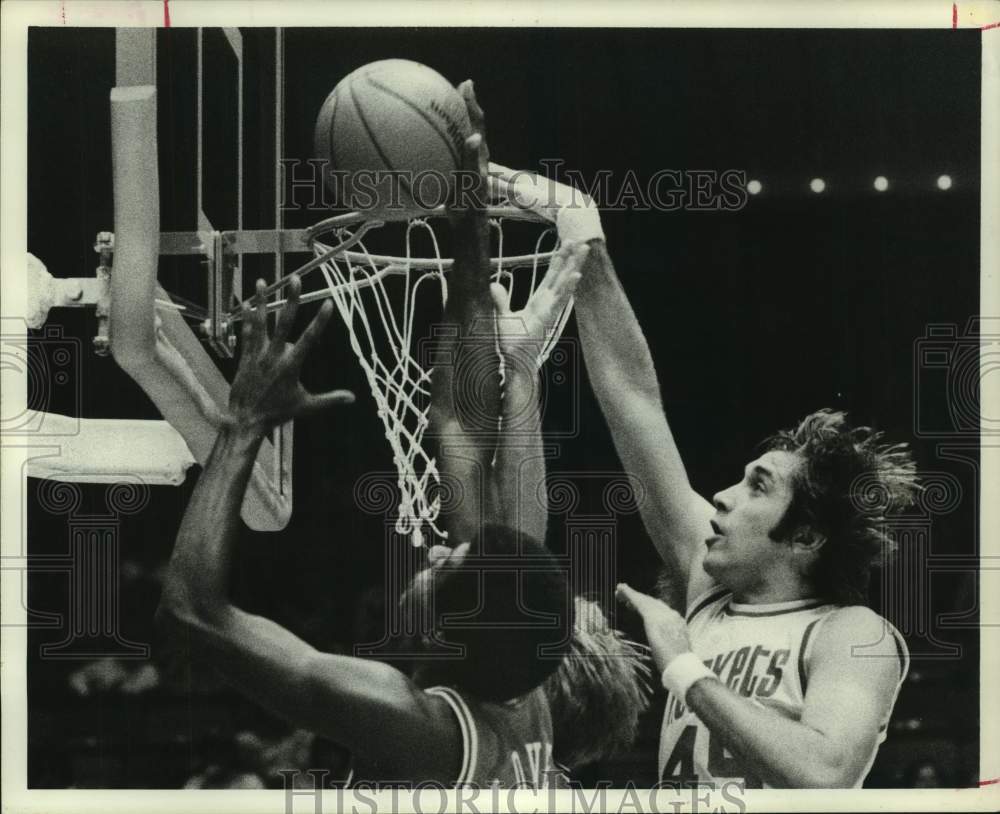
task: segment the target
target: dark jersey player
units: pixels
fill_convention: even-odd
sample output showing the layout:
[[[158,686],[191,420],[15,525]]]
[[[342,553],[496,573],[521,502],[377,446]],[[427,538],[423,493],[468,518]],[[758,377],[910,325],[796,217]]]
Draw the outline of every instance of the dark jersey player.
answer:
[[[461,363],[433,379],[431,421],[441,443],[441,471],[465,490],[447,520],[450,547],[436,547],[404,596],[426,654],[410,676],[384,663],[319,652],[277,623],[235,607],[228,593],[239,528],[239,509],[261,440],[271,425],[351,400],[347,393],[308,394],[299,382],[299,370],[332,312],[328,302],[294,345],[288,342],[298,306],[300,285],[292,282],[272,338],[267,336],[262,282],[258,284],[258,307],[245,311],[241,361],[231,389],[229,412],[185,513],[165,581],[158,620],[177,642],[195,649],[243,693],[287,720],[349,748],[364,778],[388,783],[422,782],[547,786],[554,780],[551,715],[541,685],[557,669],[569,645],[574,609],[563,569],[507,508],[524,481],[518,474],[527,451],[539,445],[536,408],[517,433],[494,433],[500,411],[498,378],[488,373],[486,388],[466,387],[463,362],[497,367],[496,350],[535,343],[572,293],[586,249],[567,245],[551,265],[546,278],[524,311],[509,315],[502,293],[489,288],[485,214],[473,205],[455,212],[456,258],[444,321],[459,327],[455,350]],[[464,166],[485,184],[485,145],[480,132],[465,142]],[[504,372],[505,395],[523,383],[537,399],[533,368],[523,370],[512,357]],[[458,419],[465,408],[488,411],[483,433],[472,431]],[[483,341],[483,318],[490,327],[490,342]],[[476,355],[492,346],[494,359]],[[504,437],[529,439],[505,446]],[[541,509],[528,511],[536,524]]]

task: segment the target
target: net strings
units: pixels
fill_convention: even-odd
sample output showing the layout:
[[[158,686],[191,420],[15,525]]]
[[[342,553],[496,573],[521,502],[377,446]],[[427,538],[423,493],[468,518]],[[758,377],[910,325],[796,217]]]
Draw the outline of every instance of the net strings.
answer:
[[[424,449],[423,438],[429,422],[431,369],[424,368],[413,355],[413,333],[417,296],[424,285],[438,283],[443,308],[447,298],[447,277],[434,228],[424,219],[409,220],[405,235],[405,256],[390,258],[370,253],[362,240],[353,244],[353,250],[326,257],[319,265],[327,289],[348,332],[350,345],[365,375],[388,441],[397,473],[399,500],[395,531],[402,536],[408,536],[414,546],[424,545],[429,534],[447,540],[447,533],[439,524],[441,478],[436,459]],[[537,237],[533,259],[527,275],[504,266],[503,219],[490,219],[491,226],[497,234],[498,249],[493,280],[504,285],[516,301],[526,301],[541,279],[546,264],[541,246],[555,234],[549,229]],[[539,366],[548,358],[571,313],[572,302],[567,305],[546,338],[537,360]],[[426,231],[433,249],[433,262],[413,261],[412,240],[416,230]],[[401,301],[385,283],[390,275],[403,278],[404,290]],[[330,253],[330,246],[318,240],[312,244],[316,259]],[[346,229],[335,232],[336,239],[344,240]],[[500,370],[503,384],[502,356]]]

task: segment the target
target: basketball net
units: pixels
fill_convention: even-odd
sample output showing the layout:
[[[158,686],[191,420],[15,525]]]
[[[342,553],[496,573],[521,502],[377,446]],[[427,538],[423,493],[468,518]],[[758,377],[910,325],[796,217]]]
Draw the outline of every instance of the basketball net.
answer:
[[[423,448],[423,437],[429,422],[431,369],[427,369],[413,354],[413,333],[418,290],[427,285],[437,285],[443,306],[447,298],[447,274],[454,261],[442,257],[431,219],[443,219],[444,210],[435,210],[426,217],[412,218],[405,224],[405,251],[400,255],[382,255],[369,252],[361,235],[382,225],[358,216],[343,226],[344,218],[333,219],[310,229],[314,257],[349,336],[351,347],[367,379],[392,452],[400,498],[395,529],[400,535],[409,536],[414,547],[425,544],[427,532],[444,539],[448,535],[438,524],[440,496],[429,496],[441,483],[436,460]],[[504,221],[514,219],[549,224],[531,212],[508,205],[489,208],[491,232],[496,236],[497,255],[492,258],[492,281],[501,283],[516,301],[526,300],[538,285],[559,243],[554,228],[545,228],[536,239],[533,252],[521,255],[504,255]],[[569,302],[544,343],[537,359],[540,367],[561,335],[573,307]],[[431,257],[413,256],[413,237],[422,231],[430,238]],[[392,274],[404,279],[403,293],[385,284]],[[337,243],[331,244],[319,239],[319,235],[333,235]],[[547,242],[553,243],[549,250],[541,250]]]

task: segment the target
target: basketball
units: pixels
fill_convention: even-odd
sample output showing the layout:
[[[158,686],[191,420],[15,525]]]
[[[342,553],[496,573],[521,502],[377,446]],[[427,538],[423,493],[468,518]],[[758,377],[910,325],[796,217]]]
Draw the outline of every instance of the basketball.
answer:
[[[378,210],[381,215],[429,210],[446,202],[454,171],[459,167],[462,144],[472,131],[464,100],[448,80],[431,68],[410,60],[392,59],[370,63],[355,70],[339,82],[322,105],[315,128],[315,155],[326,163],[324,178],[335,195],[335,203],[359,210]]]

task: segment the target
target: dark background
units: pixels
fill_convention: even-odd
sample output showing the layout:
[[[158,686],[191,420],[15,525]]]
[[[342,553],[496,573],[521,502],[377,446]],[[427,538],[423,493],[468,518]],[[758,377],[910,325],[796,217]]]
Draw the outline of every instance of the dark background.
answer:
[[[954,360],[933,368],[918,362],[928,325],[955,324],[959,339],[944,341],[952,360],[974,345],[959,338],[979,309],[980,34],[973,31],[833,31],[310,29],[285,31],[285,158],[311,158],[313,122],[323,100],[342,75],[371,60],[400,56],[429,64],[454,82],[472,76],[487,114],[493,156],[512,167],[537,167],[541,158],[558,158],[587,178],[610,169],[613,189],[631,170],[642,183],[658,170],[736,169],[762,181],[765,190],[736,212],[608,211],[602,216],[609,247],[658,364],[667,411],[694,485],[707,496],[737,480],[759,439],[822,405],[841,408],[895,440],[911,440],[922,470],[948,473],[960,487],[955,507],[917,520],[930,528],[930,542],[873,588],[872,599],[907,635],[915,662],[868,785],[901,785],[912,762],[933,755],[947,784],[975,784],[978,764],[978,641],[975,573],[968,568],[931,576],[936,559],[976,556],[977,436],[957,425],[948,408]],[[393,466],[363,378],[337,325],[305,376],[309,388],[350,387],[361,396],[355,407],[295,424],[295,512],[282,534],[245,534],[234,586],[240,602],[283,623],[319,647],[342,650],[371,639],[381,616],[386,520],[357,511],[352,488],[361,476]],[[204,676],[161,670],[157,688],[128,696],[111,689],[80,698],[68,679],[87,662],[40,658],[39,646],[66,638],[66,630],[37,627],[29,637],[29,786],[171,787],[212,763],[235,762],[232,734],[242,728],[276,737],[281,727]],[[95,265],[94,234],[113,225],[108,94],[114,83],[114,30],[32,29],[29,37],[28,246],[56,276],[88,276]],[[161,200],[164,230],[194,229],[194,31],[158,32]],[[150,626],[161,568],[196,477],[193,472],[181,488],[152,488],[144,510],[118,519],[122,568],[120,610],[124,637],[156,646]],[[245,28],[245,227],[273,227],[273,30]],[[49,321],[80,341],[79,399],[45,388],[45,409],[88,417],[158,417],[147,397],[111,360],[90,353],[93,313],[60,310]],[[561,436],[553,473],[613,473],[621,468],[581,366],[566,388],[550,385],[545,429]],[[234,225],[233,184],[232,62],[220,50],[205,65],[215,85],[206,89],[206,204],[218,229]],[[614,577],[651,590],[659,564],[636,513],[617,519]],[[655,700],[634,752],[581,773],[581,778],[653,783],[661,703]],[[29,552],[36,557],[63,555],[74,519],[45,510],[29,482]],[[29,576],[28,606],[34,611],[68,613],[67,577],[38,569]],[[167,259],[160,275],[169,288],[198,298],[203,285],[190,265]],[[105,487],[85,486],[77,517],[104,512]],[[325,213],[291,210],[285,225],[307,226]],[[567,517],[556,516],[549,543],[563,551]],[[898,589],[912,590],[918,573],[931,588],[907,605]],[[807,182],[818,175],[827,181],[824,194],[810,193]],[[940,448],[944,441],[965,450],[965,463]],[[871,188],[879,173],[891,181],[885,194]],[[945,193],[934,182],[946,172],[955,184]],[[569,323],[566,346],[573,359],[575,324]],[[206,49],[222,36],[206,30]]]

